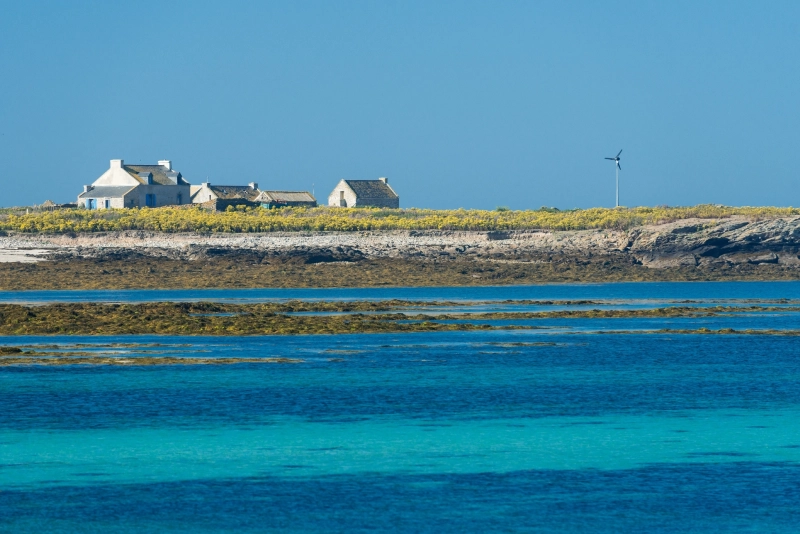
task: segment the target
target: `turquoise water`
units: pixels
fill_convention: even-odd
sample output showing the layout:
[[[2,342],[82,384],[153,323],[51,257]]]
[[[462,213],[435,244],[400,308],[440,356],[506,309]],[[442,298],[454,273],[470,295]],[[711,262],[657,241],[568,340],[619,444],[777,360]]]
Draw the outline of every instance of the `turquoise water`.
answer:
[[[800,299],[800,281],[772,282],[648,282],[585,284],[552,284],[521,286],[444,287],[432,288],[419,287],[291,289],[285,288],[239,289],[128,290],[0,291],[0,302],[113,302],[180,301],[256,302],[293,299],[312,300],[382,300],[390,299],[431,300],[578,299],[646,299],[651,300],[674,299]]]
[[[10,532],[323,532],[398,531],[425,532],[796,532],[800,524],[800,337],[756,335],[671,335],[644,333],[662,328],[800,329],[797,312],[693,318],[538,320],[524,323],[550,328],[527,330],[321,336],[260,336],[237,338],[160,336],[0,338],[0,344],[55,344],[116,353],[131,359],[148,354],[301,358],[304,363],[150,367],[146,366],[0,367],[0,530]],[[796,299],[800,285],[792,283],[647,285],[636,299]],[[562,293],[600,292],[594,298],[620,298],[629,288],[612,286],[558,286]],[[534,298],[513,288],[492,288],[496,299]],[[424,298],[441,299],[436,288],[422,291]],[[141,347],[110,346],[119,343],[141,343]],[[621,330],[643,333],[596,334]]]

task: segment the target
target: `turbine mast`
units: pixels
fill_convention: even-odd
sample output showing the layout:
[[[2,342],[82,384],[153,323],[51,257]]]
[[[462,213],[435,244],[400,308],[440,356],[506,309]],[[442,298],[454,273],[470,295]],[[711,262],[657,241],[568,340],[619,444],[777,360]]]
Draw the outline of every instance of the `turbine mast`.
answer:
[[[615,165],[616,187],[616,200],[615,207],[618,208],[619,206],[619,171],[621,170],[620,161],[620,156],[622,151],[621,149],[615,157],[608,157],[604,159],[614,161]]]

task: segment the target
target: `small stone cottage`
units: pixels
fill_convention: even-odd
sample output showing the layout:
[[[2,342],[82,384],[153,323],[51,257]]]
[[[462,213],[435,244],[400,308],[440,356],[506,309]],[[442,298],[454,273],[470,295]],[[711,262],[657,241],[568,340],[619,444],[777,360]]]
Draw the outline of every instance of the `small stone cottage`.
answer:
[[[229,185],[213,185],[209,182],[205,182],[200,185],[191,187],[191,202],[195,204],[201,204],[205,207],[219,211],[224,211],[229,206],[243,205],[252,207],[258,205],[256,199],[261,193],[256,182],[250,182],[247,186]]]
[[[78,196],[77,205],[89,209],[148,207],[188,204],[190,200],[190,184],[184,180],[180,172],[173,170],[171,161],[167,160],[158,161],[158,165],[126,165],[122,159],[110,160],[110,168],[90,185],[84,185],[84,191]]]
[[[328,205],[339,207],[366,207],[399,208],[399,195],[389,186],[387,178],[380,178],[376,180],[341,180],[328,197]]]
[[[286,207],[288,206],[297,207],[317,207],[317,201],[311,194],[306,191],[262,191],[255,201],[263,207],[270,208]]]

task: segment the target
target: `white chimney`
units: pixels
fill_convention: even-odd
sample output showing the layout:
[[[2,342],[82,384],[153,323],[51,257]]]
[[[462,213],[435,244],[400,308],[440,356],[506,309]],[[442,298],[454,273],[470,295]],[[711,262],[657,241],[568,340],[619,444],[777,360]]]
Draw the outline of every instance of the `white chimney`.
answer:
[[[385,177],[380,177],[378,180],[384,183],[384,184],[388,184],[388,179]]]
[[[258,183],[254,182],[251,182],[248,184],[251,190],[252,188],[253,190],[258,189]]]
[[[124,160],[122,159],[112,159],[114,160],[110,160],[110,168],[121,168],[124,164]]]
[[[85,185],[83,186],[84,190],[84,193],[88,192],[94,187],[90,185]]]
[[[158,163],[158,165],[166,167],[168,170],[172,170],[171,163],[171,161],[169,160],[159,160]]]

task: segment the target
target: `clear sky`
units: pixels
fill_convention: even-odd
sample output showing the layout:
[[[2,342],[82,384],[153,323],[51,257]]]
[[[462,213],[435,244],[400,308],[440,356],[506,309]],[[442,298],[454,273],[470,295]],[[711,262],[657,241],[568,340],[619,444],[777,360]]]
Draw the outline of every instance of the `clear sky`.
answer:
[[[312,189],[322,201],[340,178],[371,179],[386,175],[400,195],[402,207],[459,208],[513,208],[614,206],[614,167],[602,158],[622,152],[621,199],[622,205],[800,205],[800,2],[672,1],[595,2],[531,1],[362,1],[210,2],[206,1],[66,2],[0,0],[0,206],[73,201],[79,192],[108,168],[108,159],[121,158],[132,164],[168,159],[192,183],[243,184],[254,180],[267,189]]]

